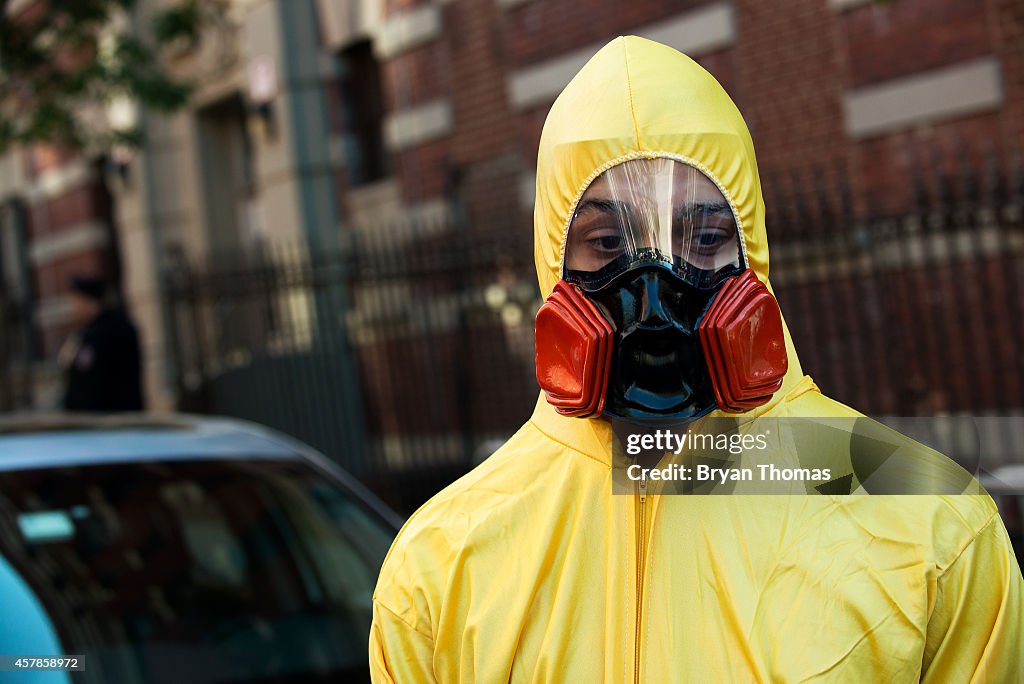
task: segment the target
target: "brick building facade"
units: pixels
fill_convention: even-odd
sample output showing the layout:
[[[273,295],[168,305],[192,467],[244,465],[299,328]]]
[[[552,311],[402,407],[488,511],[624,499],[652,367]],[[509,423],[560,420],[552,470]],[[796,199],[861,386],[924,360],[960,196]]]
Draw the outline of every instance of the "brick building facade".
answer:
[[[852,0],[791,0],[769,3],[746,0],[624,3],[602,0],[582,4],[568,0],[497,0],[493,2],[384,2],[379,33],[387,42],[382,71],[394,172],[405,203],[421,202],[442,195],[446,176],[462,178],[476,224],[486,225],[491,217],[507,215],[515,185],[521,209],[530,204],[531,173],[544,116],[553,98],[587,57],[615,34],[637,33],[682,49],[712,72],[734,98],[751,128],[765,186],[782,191],[793,169],[827,169],[848,174],[860,211],[899,211],[911,201],[908,177],[914,165],[951,164],[966,157],[978,162],[990,153],[1019,149],[1024,136],[1024,66],[1021,62],[1024,10],[1013,0],[897,0],[881,3]]]

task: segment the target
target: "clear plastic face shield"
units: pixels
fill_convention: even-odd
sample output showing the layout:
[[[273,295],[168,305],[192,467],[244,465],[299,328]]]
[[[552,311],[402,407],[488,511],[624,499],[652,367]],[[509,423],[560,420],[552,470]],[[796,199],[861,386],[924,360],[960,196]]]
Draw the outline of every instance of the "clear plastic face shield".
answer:
[[[632,159],[605,171],[590,185],[581,198],[571,221],[566,243],[563,279],[589,292],[599,290],[625,271],[642,264],[665,265],[688,284],[699,289],[714,289],[726,279],[740,274],[745,268],[737,222],[731,206],[714,182],[695,167],[672,159]]]

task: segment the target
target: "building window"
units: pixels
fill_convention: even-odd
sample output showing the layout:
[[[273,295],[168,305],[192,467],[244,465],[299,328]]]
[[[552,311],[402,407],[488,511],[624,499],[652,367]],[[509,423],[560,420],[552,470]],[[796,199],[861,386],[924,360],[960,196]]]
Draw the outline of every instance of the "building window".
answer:
[[[383,109],[380,67],[368,39],[353,44],[340,52],[341,72],[340,84],[345,144],[350,184],[356,186],[380,180],[388,174],[388,160],[384,146],[382,126]]]
[[[259,241],[263,234],[263,227],[258,224],[256,206],[258,195],[254,149],[247,125],[246,107],[241,96],[237,93],[197,111],[197,122],[200,159],[204,190],[204,206],[206,214],[208,247],[213,253],[230,255],[249,252]]]

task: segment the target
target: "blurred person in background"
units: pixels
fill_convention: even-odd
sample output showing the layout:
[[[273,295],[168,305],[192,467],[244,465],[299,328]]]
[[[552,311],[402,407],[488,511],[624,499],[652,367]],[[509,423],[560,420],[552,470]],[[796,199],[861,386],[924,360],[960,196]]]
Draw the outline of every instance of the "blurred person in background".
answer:
[[[804,373],[769,285],[765,210],[750,133],[731,99],[709,73],[680,52],[648,40],[632,37],[613,40],[588,62],[556,100],[545,122],[538,155],[534,258],[545,303],[537,317],[537,372],[542,391],[532,418],[493,456],[430,500],[408,520],[384,562],[375,593],[369,653],[374,682],[799,682],[1019,682],[1024,664],[1024,583],[996,507],[987,495],[843,496],[829,492],[787,496],[661,496],[640,488],[635,496],[613,496],[612,418],[643,426],[677,425],[714,415],[859,421],[861,414],[824,396]],[[804,445],[799,456],[836,465],[853,461],[853,429]],[[715,358],[696,342],[710,312],[730,320],[731,346]],[[894,433],[925,468],[968,475],[942,456]]]
[[[141,411],[144,407],[141,377],[141,352],[136,328],[123,308],[113,302],[105,280],[91,276],[76,275],[71,280],[73,317],[79,330],[72,335],[61,350],[59,361],[65,372],[65,387],[63,408],[69,411],[106,412]]]

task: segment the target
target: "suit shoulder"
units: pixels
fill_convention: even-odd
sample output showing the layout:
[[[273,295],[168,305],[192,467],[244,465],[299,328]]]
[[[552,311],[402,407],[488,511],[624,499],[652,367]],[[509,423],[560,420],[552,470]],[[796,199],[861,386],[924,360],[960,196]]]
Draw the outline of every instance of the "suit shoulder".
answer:
[[[523,506],[530,506],[531,496],[540,495],[543,464],[557,462],[565,447],[548,439],[533,424],[527,423],[488,459],[435,495],[412,514],[398,534],[384,562],[374,597],[397,614],[429,597],[440,595],[452,569],[465,556],[473,535],[479,530],[490,530],[496,526],[489,523],[496,519],[514,519]]]

